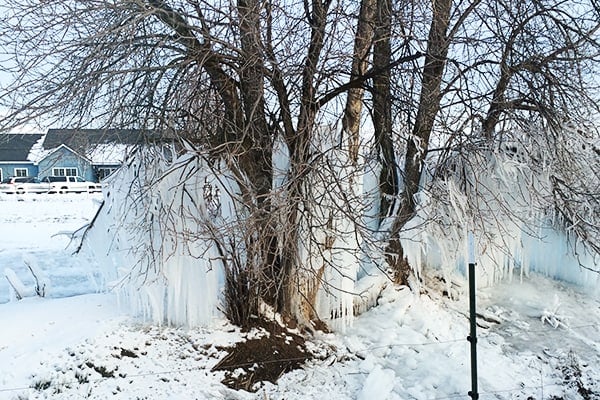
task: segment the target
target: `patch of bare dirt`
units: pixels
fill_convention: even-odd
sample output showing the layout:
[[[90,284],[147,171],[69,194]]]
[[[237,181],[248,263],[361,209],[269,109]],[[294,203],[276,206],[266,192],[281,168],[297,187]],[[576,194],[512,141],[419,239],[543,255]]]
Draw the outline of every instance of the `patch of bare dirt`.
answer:
[[[222,349],[229,353],[213,367],[212,371],[221,370],[226,371],[226,375],[222,383],[231,388],[237,390],[241,389],[251,392],[255,392],[261,387],[260,382],[268,381],[275,383],[284,373],[300,368],[305,361],[311,358],[311,354],[307,351],[304,338],[282,327],[275,322],[267,321],[260,321],[259,326],[266,332],[261,337],[249,339],[238,343],[232,347]]]

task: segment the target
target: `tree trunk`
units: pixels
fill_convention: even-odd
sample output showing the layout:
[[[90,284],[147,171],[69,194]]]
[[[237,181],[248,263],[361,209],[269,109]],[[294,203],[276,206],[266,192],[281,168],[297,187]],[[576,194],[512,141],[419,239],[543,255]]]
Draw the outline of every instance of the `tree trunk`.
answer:
[[[427,155],[430,137],[437,114],[439,110],[442,96],[440,89],[449,47],[449,41],[447,36],[452,0],[437,0],[433,2],[432,19],[428,39],[419,102],[415,124],[412,131],[412,137],[408,139],[404,169],[404,189],[401,195],[402,203],[393,223],[387,253],[388,262],[394,270],[398,281],[404,284],[408,274],[408,264],[404,258],[399,238],[399,233],[402,228],[414,215],[416,208],[414,196],[418,192],[424,163]]]
[[[272,156],[274,135],[270,130],[267,122],[264,92],[265,70],[260,17],[263,2],[256,0],[238,0],[239,25],[242,55],[240,78],[240,89],[246,122],[244,128],[242,144],[242,151],[239,155],[240,166],[249,179],[256,198],[248,202],[256,207],[252,213],[251,229],[247,238],[248,258],[247,270],[251,272],[251,283],[259,298],[281,311],[285,294],[279,283],[284,279],[279,248],[276,220],[273,216],[271,200],[273,179]],[[251,300],[259,302],[257,298]],[[257,313],[257,308],[252,312]]]
[[[310,289],[320,286],[319,277],[317,272],[303,266],[298,259],[299,219],[304,217],[300,211],[304,206],[306,198],[303,187],[310,170],[310,148],[314,139],[314,127],[316,115],[318,108],[316,100],[316,89],[314,85],[315,77],[318,71],[318,64],[324,44],[328,10],[331,0],[311,0],[312,9],[307,11],[306,17],[311,27],[311,32],[308,50],[302,72],[302,86],[299,115],[296,131],[292,137],[286,137],[290,155],[290,169],[289,173],[290,181],[287,194],[288,200],[287,210],[284,218],[291,232],[286,232],[281,259],[283,273],[282,277],[284,296],[281,312],[305,324],[316,317],[314,310],[316,290]]]
[[[376,6],[376,0],[362,0],[361,5],[354,45],[354,49],[350,80],[358,78],[364,75],[367,70],[370,50],[372,43],[374,31],[374,22]],[[359,151],[360,139],[359,133],[361,113],[362,113],[364,88],[361,87],[357,88],[352,88],[348,90],[345,110],[342,122],[342,128],[343,134],[348,135],[350,161],[354,164],[357,163]]]
[[[391,0],[377,0],[376,20],[377,19],[374,38],[373,60],[374,70],[380,71],[373,79],[373,119],[376,148],[380,158],[381,166],[379,185],[381,194],[380,207],[380,220],[384,219],[393,208],[394,200],[398,194],[399,182],[392,135],[391,88],[390,76],[391,52]]]

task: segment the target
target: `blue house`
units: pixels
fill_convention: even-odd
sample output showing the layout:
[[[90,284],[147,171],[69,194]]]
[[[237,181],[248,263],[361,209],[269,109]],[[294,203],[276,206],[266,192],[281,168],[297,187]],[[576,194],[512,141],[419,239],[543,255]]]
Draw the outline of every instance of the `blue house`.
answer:
[[[125,158],[136,147],[145,144],[170,141],[162,135],[151,131],[115,129],[49,129],[46,134],[0,134],[0,178],[3,179],[14,176],[29,176],[42,178],[48,176],[79,176],[89,181],[96,182],[100,181],[120,167]]]
[[[92,166],[92,161],[86,157],[77,153],[66,145],[62,144],[58,147],[50,151],[46,154],[37,162],[38,174],[40,178],[47,176],[79,176],[88,181],[96,182],[98,178]]]
[[[34,177],[38,175],[38,168],[33,156],[36,147],[40,146],[40,141],[44,135],[38,134],[0,134],[0,181],[13,176],[30,176]]]
[[[100,181],[120,167],[125,158],[135,147],[156,139],[150,137],[151,132],[139,130],[115,129],[49,129],[43,140],[42,147],[47,153],[38,161],[39,169],[39,176],[78,175],[90,181]]]

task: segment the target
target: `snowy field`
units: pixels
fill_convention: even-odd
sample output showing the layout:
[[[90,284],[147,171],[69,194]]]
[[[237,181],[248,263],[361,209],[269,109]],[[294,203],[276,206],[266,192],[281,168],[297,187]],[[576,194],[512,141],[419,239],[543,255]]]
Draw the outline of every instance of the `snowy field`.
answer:
[[[215,321],[216,328],[187,330],[152,326],[127,316],[118,306],[115,296],[102,290],[102,280],[95,261],[83,255],[73,256],[68,237],[59,233],[73,231],[89,222],[98,206],[99,195],[32,196],[28,197],[0,196],[0,271],[11,267],[27,286],[34,284],[23,260],[34,260],[49,277],[50,285],[47,298],[14,299],[4,278],[0,279],[0,399],[301,399],[354,399],[363,400],[398,399],[469,399],[470,381],[466,282],[459,280],[452,285],[458,301],[442,296],[442,284],[417,295],[404,288],[388,287],[379,300],[379,306],[360,316],[343,332],[316,335],[309,345],[317,356],[304,367],[282,376],[277,385],[266,383],[255,393],[231,390],[220,383],[224,373],[210,370],[225,355],[221,348],[243,338],[239,330],[224,321]],[[478,294],[478,324],[479,390],[481,399],[600,399],[600,311],[599,290],[583,292],[576,287],[537,276],[480,290]]]
[[[33,285],[32,276],[24,262],[24,258],[38,263],[49,276],[53,287],[49,289],[49,297],[65,297],[97,291],[98,285],[92,266],[84,257],[72,257],[73,248],[67,249],[71,241],[66,233],[73,232],[85,225],[93,216],[102,198],[102,194],[76,194],[54,195],[38,194],[12,195],[0,194],[0,273],[6,268],[11,268],[24,283]],[[0,304],[9,301],[8,283],[2,274],[0,281]]]

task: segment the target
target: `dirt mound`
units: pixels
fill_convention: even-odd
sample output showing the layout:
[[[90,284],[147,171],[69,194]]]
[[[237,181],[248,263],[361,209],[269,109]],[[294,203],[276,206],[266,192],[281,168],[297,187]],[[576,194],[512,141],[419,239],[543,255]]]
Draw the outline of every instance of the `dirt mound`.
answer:
[[[227,371],[226,376],[222,383],[233,389],[241,389],[251,392],[257,391],[261,386],[259,382],[268,381],[275,383],[282,374],[300,367],[306,360],[311,358],[311,354],[306,350],[304,338],[287,330],[274,322],[263,321],[259,324],[264,333],[261,337],[249,339],[243,342],[239,342],[232,347],[221,349],[229,353],[218,364],[213,367],[213,371],[220,370]]]

